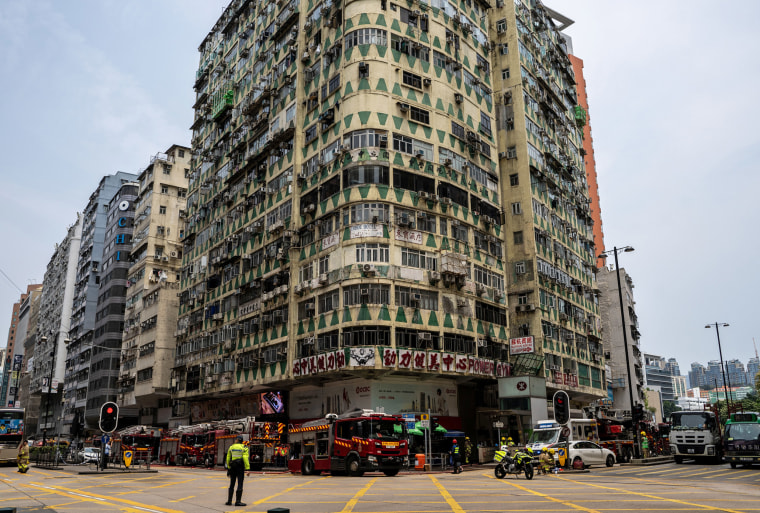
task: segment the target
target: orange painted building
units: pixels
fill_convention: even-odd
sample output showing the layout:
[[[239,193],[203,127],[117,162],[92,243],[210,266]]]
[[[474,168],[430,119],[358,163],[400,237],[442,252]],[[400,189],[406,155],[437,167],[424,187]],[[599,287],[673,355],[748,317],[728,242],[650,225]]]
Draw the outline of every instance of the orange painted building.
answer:
[[[583,128],[583,148],[585,152],[584,161],[589,191],[591,215],[594,221],[593,231],[595,248],[597,256],[605,251],[605,247],[596,169],[594,156],[593,141],[591,133],[589,109],[585,78],[583,72],[583,60],[573,55],[569,55],[572,65],[577,85],[578,104],[586,110],[586,122]],[[605,259],[596,259],[598,268],[605,266]]]

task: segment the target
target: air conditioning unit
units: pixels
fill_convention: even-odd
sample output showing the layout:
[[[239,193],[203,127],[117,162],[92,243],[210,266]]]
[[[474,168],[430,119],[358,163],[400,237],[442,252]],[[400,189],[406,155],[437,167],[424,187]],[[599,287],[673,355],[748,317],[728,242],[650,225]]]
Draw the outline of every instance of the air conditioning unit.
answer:
[[[440,281],[441,277],[441,276],[440,272],[434,271],[430,271],[429,278],[430,282],[433,283]]]
[[[485,339],[480,338],[479,340],[478,338],[477,345],[479,347],[487,347],[487,340]]]
[[[421,332],[417,334],[417,337],[419,341],[431,341],[432,339],[432,334],[427,332]]]
[[[304,213],[311,213],[315,211],[316,209],[316,205],[314,204],[309,204],[304,207]]]
[[[370,264],[364,264],[362,267],[362,271],[367,275],[372,275],[376,274],[376,269],[374,265]]]
[[[425,191],[418,191],[418,194],[419,198],[424,199],[428,199],[430,195]]]
[[[445,205],[452,205],[452,201],[451,199],[447,197],[442,197],[444,198],[440,198],[440,202]]]
[[[214,315],[213,313],[212,319],[216,321],[220,321],[223,320],[223,314],[221,313],[215,313]]]
[[[455,96],[455,101],[458,105],[459,104],[463,103],[464,99],[462,94],[460,93],[456,93]]]
[[[428,87],[431,86],[432,82],[432,79],[428,77],[423,78],[423,82],[424,86]]]
[[[409,111],[410,109],[410,105],[406,103],[398,102],[397,103],[397,104],[402,112],[405,113]]]
[[[303,341],[303,345],[314,345],[315,341],[315,337],[313,336],[312,336],[305,338]]]
[[[322,273],[321,275],[320,273],[318,280],[320,284],[326,284],[328,281],[328,277],[327,273]]]
[[[464,307],[468,305],[468,303],[466,299],[462,298],[457,298],[456,303],[457,301],[457,307]]]
[[[412,304],[414,304],[419,305],[422,299],[422,295],[418,293],[416,294],[412,294],[410,300]]]

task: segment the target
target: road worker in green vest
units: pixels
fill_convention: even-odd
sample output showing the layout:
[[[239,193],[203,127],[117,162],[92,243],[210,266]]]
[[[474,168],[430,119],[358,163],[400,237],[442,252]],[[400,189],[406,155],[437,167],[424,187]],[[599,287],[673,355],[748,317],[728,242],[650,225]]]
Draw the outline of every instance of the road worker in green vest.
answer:
[[[226,458],[226,465],[230,479],[230,485],[228,491],[228,500],[225,505],[232,505],[232,499],[235,488],[235,483],[237,480],[237,489],[235,506],[247,506],[241,501],[243,490],[243,482],[245,474],[250,468],[248,447],[243,444],[244,437],[238,434],[236,443],[231,446],[228,450]]]

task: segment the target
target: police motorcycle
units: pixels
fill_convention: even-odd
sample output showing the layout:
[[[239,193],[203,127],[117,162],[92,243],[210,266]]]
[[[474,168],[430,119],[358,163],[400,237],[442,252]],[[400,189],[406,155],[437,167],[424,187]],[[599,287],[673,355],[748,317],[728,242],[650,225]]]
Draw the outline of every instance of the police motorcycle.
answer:
[[[533,456],[531,449],[526,449],[525,451],[519,450],[512,456],[503,448],[495,452],[494,460],[497,464],[494,470],[494,474],[498,479],[502,479],[509,474],[514,474],[519,476],[522,472],[529,481],[534,477]]]

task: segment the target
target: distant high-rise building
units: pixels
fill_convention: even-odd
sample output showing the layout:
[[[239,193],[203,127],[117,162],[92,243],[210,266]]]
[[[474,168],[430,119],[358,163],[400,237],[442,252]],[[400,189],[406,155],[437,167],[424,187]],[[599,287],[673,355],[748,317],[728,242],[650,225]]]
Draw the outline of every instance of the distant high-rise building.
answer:
[[[57,245],[48,265],[44,278],[34,343],[34,349],[29,389],[32,396],[29,401],[30,406],[38,404],[40,408],[38,415],[37,434],[44,432],[51,434],[62,431],[60,420],[62,398],[58,394],[59,385],[63,384],[66,366],[66,340],[68,339],[76,286],[77,270],[82,234],[83,218],[78,214],[76,223],[69,227],[65,238]],[[30,412],[34,417],[36,412]]]
[[[18,398],[18,390],[24,356],[24,341],[27,335],[28,319],[28,310],[30,302],[30,297],[33,292],[40,293],[43,284],[34,285],[28,285],[26,293],[21,294],[19,301],[13,304],[12,314],[7,343],[3,356],[3,367],[4,371],[0,382],[2,386],[0,390],[0,407],[12,406]]]
[[[108,275],[100,271],[106,239],[110,202],[125,183],[134,181],[137,177],[133,174],[121,172],[103,177],[90,197],[82,216],[82,239],[77,262],[75,290],[70,328],[68,334],[69,343],[66,354],[66,374],[64,423],[70,425],[75,417],[85,420],[87,428],[96,430],[103,393],[115,395],[116,367],[110,368],[113,353],[94,346],[96,321],[98,316],[98,301],[101,287],[107,284]],[[109,245],[114,241],[110,238],[113,234],[109,234]]]
[[[665,364],[665,369],[673,376],[680,376],[681,374],[679,364],[675,358],[669,358]]]
[[[747,385],[754,387],[755,385],[757,375],[760,371],[760,358],[754,357],[750,358],[747,364]]]
[[[705,367],[697,362],[693,362],[691,365],[691,369],[688,374],[689,378],[689,382],[690,388],[698,388],[703,389],[712,388],[714,385],[708,385],[707,379],[708,379]]]
[[[748,385],[747,378],[747,373],[743,363],[737,359],[733,359],[725,362],[727,380],[731,387],[739,387]]]
[[[675,396],[672,375],[666,367],[666,363],[664,358],[660,356],[645,353],[644,355],[646,378],[646,386],[656,387],[660,392],[662,401],[675,401]]]
[[[170,375],[174,361],[175,341],[179,303],[178,295],[185,221],[187,209],[187,195],[190,148],[175,145],[152,157],[150,163],[140,174],[133,233],[130,237],[131,263],[129,270],[118,402],[124,414],[140,424],[162,427],[168,427],[171,414]]]

